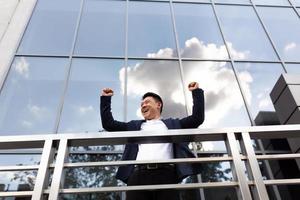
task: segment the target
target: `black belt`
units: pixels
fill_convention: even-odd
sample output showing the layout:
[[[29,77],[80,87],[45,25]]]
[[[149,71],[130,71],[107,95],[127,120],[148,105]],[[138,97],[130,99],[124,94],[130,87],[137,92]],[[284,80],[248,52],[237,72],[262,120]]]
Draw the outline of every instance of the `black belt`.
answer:
[[[158,169],[169,168],[173,168],[176,166],[173,164],[157,164],[153,163],[155,164],[145,164],[137,165],[133,166],[136,168],[134,169],[141,170],[153,170]]]

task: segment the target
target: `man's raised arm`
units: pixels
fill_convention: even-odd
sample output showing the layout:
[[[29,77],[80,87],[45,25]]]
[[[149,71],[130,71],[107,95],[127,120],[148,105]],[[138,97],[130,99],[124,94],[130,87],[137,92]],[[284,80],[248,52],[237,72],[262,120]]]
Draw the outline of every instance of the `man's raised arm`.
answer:
[[[127,123],[114,120],[111,110],[111,99],[114,93],[112,89],[108,88],[104,88],[102,91],[102,92],[100,100],[100,109],[102,125],[105,130],[110,131],[126,131],[127,129]]]
[[[193,82],[188,85],[189,91],[193,92],[192,93],[193,100],[193,104],[192,115],[189,116],[181,119],[180,121],[182,128],[196,128],[201,124],[203,123],[204,119],[204,94],[203,90],[199,88],[199,86],[197,82]]]

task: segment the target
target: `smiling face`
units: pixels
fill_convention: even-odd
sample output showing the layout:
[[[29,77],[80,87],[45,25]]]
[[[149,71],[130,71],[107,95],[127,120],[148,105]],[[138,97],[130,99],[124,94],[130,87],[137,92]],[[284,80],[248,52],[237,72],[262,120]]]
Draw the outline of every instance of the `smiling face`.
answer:
[[[159,119],[160,117],[160,112],[161,104],[160,102],[155,100],[153,97],[149,96],[142,100],[141,105],[141,112],[145,120]]]

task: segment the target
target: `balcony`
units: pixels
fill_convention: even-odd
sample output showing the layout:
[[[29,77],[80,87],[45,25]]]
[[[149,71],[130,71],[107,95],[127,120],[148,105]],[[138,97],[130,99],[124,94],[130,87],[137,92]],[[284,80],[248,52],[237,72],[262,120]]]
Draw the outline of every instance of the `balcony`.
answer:
[[[286,199],[278,192],[278,187],[282,185],[296,185],[300,184],[300,178],[284,179],[275,179],[271,176],[267,180],[262,174],[259,163],[264,161],[266,166],[270,168],[269,161],[274,160],[284,160],[300,158],[300,153],[279,152],[275,153],[271,153],[263,150],[257,151],[253,145],[253,140],[258,141],[266,139],[293,138],[300,137],[300,125],[288,125],[284,126],[260,126],[217,129],[196,129],[172,130],[161,132],[153,132],[142,135],[140,131],[136,132],[117,132],[111,133],[107,132],[93,133],[71,134],[30,135],[18,136],[0,136],[0,147],[1,151],[9,151],[10,149],[41,148],[41,157],[40,162],[36,165],[8,166],[0,166],[0,172],[34,170],[37,172],[35,182],[32,191],[4,191],[4,186],[2,185],[0,193],[0,199],[5,197],[26,198],[36,200],[43,199],[58,200],[60,195],[73,194],[87,194],[113,192],[122,192],[132,190],[154,190],[171,189],[176,190],[199,189],[201,195],[202,189],[215,188],[234,188],[237,194],[237,198],[246,200],[257,199],[264,200],[273,199],[267,189],[271,187],[276,199]],[[73,188],[64,188],[63,183],[65,179],[65,170],[69,169],[94,167],[117,166],[132,164],[136,165],[150,163],[197,163],[230,162],[233,179],[220,182],[204,182],[158,185],[134,186],[116,186]],[[74,163],[66,161],[71,152],[71,147],[106,145],[117,145],[130,143],[185,142],[203,142],[205,141],[223,141],[226,146],[226,155],[210,157],[205,157],[178,159],[159,160],[147,161],[134,161],[136,160],[124,161],[116,160],[112,161],[78,162]]]

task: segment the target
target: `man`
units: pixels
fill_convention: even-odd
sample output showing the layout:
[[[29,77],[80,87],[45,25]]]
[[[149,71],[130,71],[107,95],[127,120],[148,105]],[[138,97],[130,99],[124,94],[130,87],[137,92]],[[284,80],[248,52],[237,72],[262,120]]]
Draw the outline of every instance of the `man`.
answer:
[[[127,122],[121,122],[114,120],[111,111],[111,98],[113,95],[113,90],[109,88],[105,88],[102,92],[100,110],[101,108],[101,117],[103,128],[108,131],[129,131],[144,130],[143,134],[148,133],[145,131],[151,131],[173,129],[178,129],[197,128],[204,120],[204,99],[203,90],[199,88],[198,83],[193,82],[188,85],[188,89],[192,92],[193,100],[193,106],[192,115],[181,119],[175,119],[171,118],[167,119],[161,119],[161,114],[163,107],[163,102],[160,96],[154,93],[149,92],[143,95],[141,106],[141,112],[145,120],[134,120]],[[129,185],[169,184],[179,183],[184,178],[190,175],[199,173],[199,168],[197,164],[182,164],[160,164],[138,165],[128,165],[119,167],[116,177]],[[188,143],[157,143],[155,144],[126,144],[122,159],[123,160],[153,160],[179,158],[190,158],[195,156],[188,147]],[[176,190],[158,190],[156,191],[130,191],[126,193],[127,200],[150,200],[169,199],[176,200],[180,198]]]

